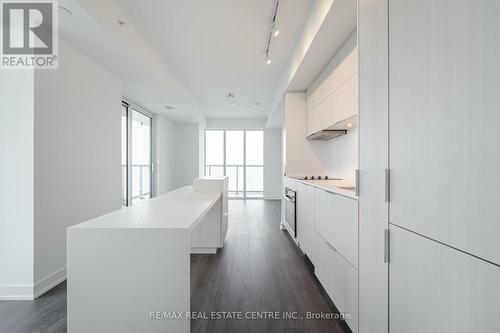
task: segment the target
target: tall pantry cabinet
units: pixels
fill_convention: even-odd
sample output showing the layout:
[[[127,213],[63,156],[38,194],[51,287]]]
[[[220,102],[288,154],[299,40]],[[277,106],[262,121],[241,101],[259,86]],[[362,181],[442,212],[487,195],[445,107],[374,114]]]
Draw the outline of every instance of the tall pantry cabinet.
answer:
[[[500,132],[497,128],[500,121],[500,9],[500,0],[359,0],[360,156],[360,266],[359,270],[360,288],[360,332],[500,332],[500,212],[497,207],[500,202]],[[373,307],[377,304],[384,304],[380,310]],[[382,155],[374,157],[375,150]],[[380,116],[379,122],[371,120]]]

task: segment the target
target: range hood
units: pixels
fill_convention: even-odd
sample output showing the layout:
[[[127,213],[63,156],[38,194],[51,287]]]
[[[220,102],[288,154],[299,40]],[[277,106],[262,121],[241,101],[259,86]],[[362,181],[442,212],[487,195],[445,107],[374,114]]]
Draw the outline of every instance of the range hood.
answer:
[[[348,118],[338,122],[331,126],[307,136],[307,140],[328,140],[347,134],[347,131],[356,127],[357,127],[357,114]]]
[[[312,134],[308,136],[307,137],[308,140],[327,140],[340,136],[347,134],[347,130],[331,130],[325,129]]]

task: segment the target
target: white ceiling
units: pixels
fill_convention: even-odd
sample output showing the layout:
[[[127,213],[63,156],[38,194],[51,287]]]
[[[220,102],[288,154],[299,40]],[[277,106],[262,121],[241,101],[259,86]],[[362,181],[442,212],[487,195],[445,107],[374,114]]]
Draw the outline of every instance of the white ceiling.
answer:
[[[113,0],[60,0],[59,4],[70,11],[73,15],[67,15],[61,12],[59,16],[59,32],[61,39],[65,41],[102,66],[121,80],[123,89],[123,95],[126,99],[155,113],[162,114],[174,120],[185,122],[205,122],[204,117],[198,108],[192,106],[195,102],[191,95],[176,79],[155,53],[137,32],[131,24],[120,25],[117,20],[124,16]],[[164,105],[176,105],[176,110],[165,110]]]
[[[265,62],[265,48],[271,24],[275,0],[149,0],[145,1],[129,0],[115,1],[125,18],[141,36],[173,75],[193,98],[199,111],[207,117],[237,118],[242,117],[265,117],[286,67],[295,48],[297,41],[314,0],[280,0],[277,21],[280,32],[279,37],[273,38],[270,54],[273,62],[267,66]],[[234,93],[236,106],[230,106],[226,95],[229,91]],[[253,106],[258,101],[261,106]]]

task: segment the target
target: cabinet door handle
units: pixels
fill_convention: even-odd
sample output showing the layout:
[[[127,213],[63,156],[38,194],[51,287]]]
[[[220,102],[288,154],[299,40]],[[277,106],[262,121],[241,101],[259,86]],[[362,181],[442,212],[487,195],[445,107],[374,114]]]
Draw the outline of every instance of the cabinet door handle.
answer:
[[[385,229],[384,232],[384,263],[389,263],[390,261],[390,231],[389,229]]]
[[[326,243],[328,247],[334,251],[337,252],[337,251],[331,244],[326,241],[325,240],[325,245]]]
[[[355,195],[358,196],[359,196],[360,188],[360,171],[361,170],[357,169],[355,171]]]
[[[390,202],[390,170],[391,169],[387,168],[385,170],[385,202],[388,203]]]

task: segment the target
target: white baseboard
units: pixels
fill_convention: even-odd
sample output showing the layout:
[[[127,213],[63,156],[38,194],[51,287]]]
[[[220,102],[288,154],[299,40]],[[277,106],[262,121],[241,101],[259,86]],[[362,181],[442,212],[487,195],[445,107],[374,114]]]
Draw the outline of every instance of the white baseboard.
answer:
[[[33,285],[32,284],[16,285],[0,285],[0,300],[32,300],[37,298],[62,282],[66,279],[66,267],[64,267],[40,280]]]
[[[57,271],[36,282],[34,289],[34,297],[35,299],[45,293],[65,280],[67,276],[66,267],[63,267]]]
[[[191,249],[190,253],[193,254],[216,254],[217,252],[217,248],[207,247],[191,247]]]
[[[287,230],[287,229],[284,222],[282,220],[280,223],[280,230]]]
[[[29,284],[19,285],[0,285],[0,300],[33,300],[33,285]]]

